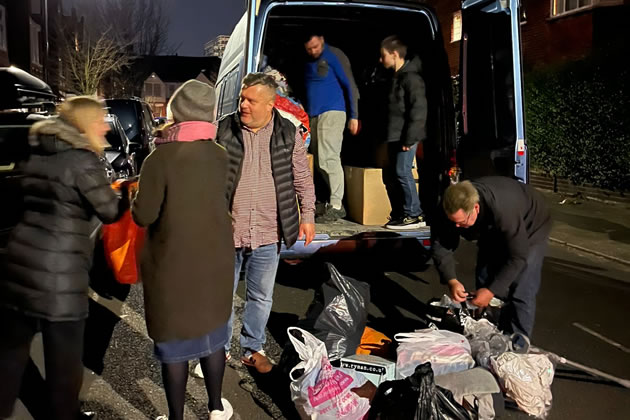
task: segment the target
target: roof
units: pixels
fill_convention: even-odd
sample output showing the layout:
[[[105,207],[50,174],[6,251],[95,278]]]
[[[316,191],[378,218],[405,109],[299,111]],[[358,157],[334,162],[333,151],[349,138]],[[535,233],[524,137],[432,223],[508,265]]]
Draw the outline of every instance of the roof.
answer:
[[[217,57],[188,57],[176,56],[144,56],[138,59],[136,64],[141,67],[146,74],[145,78],[154,73],[164,82],[176,82],[180,83],[197,77],[202,72],[210,81],[214,82],[220,66],[220,59]]]

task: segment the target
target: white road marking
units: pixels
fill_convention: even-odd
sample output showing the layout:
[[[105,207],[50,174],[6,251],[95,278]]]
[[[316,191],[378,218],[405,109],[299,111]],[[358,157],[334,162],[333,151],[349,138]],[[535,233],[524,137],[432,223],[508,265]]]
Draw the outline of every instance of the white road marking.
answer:
[[[617,342],[606,337],[598,333],[579,323],[575,322],[572,325],[597,338],[609,344],[626,353],[630,354],[630,349]]]

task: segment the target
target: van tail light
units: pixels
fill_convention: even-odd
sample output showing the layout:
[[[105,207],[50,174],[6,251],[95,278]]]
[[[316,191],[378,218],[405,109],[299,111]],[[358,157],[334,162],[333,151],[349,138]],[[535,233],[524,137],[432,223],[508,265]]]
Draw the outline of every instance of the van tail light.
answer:
[[[525,143],[523,139],[519,139],[518,141],[517,139],[516,149],[517,147],[517,155],[520,156],[524,156],[525,154]]]

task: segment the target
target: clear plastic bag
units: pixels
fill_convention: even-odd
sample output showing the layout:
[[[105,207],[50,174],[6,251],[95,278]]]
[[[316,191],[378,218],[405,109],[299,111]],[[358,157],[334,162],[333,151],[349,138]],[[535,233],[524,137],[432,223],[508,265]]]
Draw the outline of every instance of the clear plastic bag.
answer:
[[[552,398],[551,386],[554,375],[554,368],[548,357],[542,354],[519,354],[511,352],[507,352],[491,359],[492,368],[502,387],[506,390],[506,394],[516,402],[520,408],[528,414],[543,419],[548,415],[551,408]]]
[[[471,355],[471,349],[468,341],[463,335],[435,328],[429,328],[409,333],[402,333],[395,335],[395,339],[399,344],[397,351],[397,378],[403,378],[412,375],[418,365],[429,362],[436,376],[448,373],[462,371],[474,367],[474,361]]]

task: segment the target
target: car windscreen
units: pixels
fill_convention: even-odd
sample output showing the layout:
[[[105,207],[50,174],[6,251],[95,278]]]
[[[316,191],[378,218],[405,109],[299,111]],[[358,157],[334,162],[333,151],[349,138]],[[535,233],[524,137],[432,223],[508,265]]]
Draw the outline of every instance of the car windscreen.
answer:
[[[122,150],[123,146],[123,142],[120,133],[114,124],[110,122],[109,125],[110,129],[106,135],[106,139],[110,146],[105,149],[107,150]]]
[[[136,106],[132,101],[122,100],[108,100],[107,104],[110,113],[117,116],[130,142],[140,142],[139,135],[140,137],[140,119],[136,112]]]

